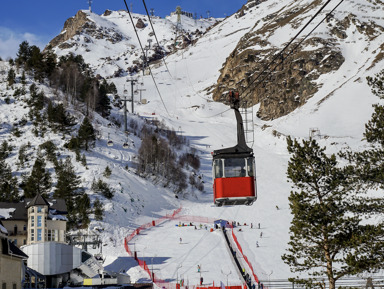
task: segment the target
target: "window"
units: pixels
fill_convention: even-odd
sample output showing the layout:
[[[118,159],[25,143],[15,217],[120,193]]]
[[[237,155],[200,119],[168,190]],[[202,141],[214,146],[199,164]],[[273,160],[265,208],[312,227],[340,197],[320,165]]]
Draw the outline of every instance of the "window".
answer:
[[[42,241],[42,229],[37,229],[37,241]]]
[[[37,216],[37,227],[42,227],[42,216]]]
[[[225,171],[225,177],[245,177],[246,175],[245,159],[241,158],[240,159],[236,158],[232,158],[234,159],[225,159],[225,168],[224,173]]]
[[[223,176],[223,160],[221,159],[218,159],[214,160],[214,174],[215,178],[222,178]]]
[[[31,240],[32,241],[34,241],[34,229],[31,229],[31,234],[30,232]]]
[[[23,226],[23,230],[26,231],[27,231],[27,225],[26,224]]]
[[[23,245],[26,245],[26,239],[23,240]]]
[[[254,159],[252,158],[247,158],[247,166],[248,176],[255,176],[255,166]]]
[[[37,212],[40,213],[42,212],[42,207],[38,206],[37,208]]]
[[[17,289],[17,286],[14,282],[13,285],[13,289]]]
[[[31,227],[34,227],[34,216],[31,216]]]
[[[47,241],[52,241],[52,231],[50,230],[48,230]]]
[[[2,289],[6,289],[6,283],[4,281],[2,284]]]

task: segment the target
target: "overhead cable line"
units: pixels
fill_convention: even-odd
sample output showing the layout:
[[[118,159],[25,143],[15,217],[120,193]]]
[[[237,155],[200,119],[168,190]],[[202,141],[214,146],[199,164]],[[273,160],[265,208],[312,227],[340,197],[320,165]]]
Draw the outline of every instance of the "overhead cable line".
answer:
[[[134,24],[132,16],[127,4],[126,0],[124,0],[125,5],[127,10],[133,27],[136,35],[144,57],[145,57],[145,52],[143,46],[141,42],[136,28]],[[170,115],[162,97],[157,84],[154,77],[151,69],[150,66],[148,66],[151,76],[155,85],[157,91],[159,95],[163,105],[168,115],[169,117]]]
[[[297,43],[295,47],[291,49],[285,58],[289,57],[315,30],[333,13],[344,0],[341,0],[331,11],[327,13],[327,14],[311,31],[298,43]],[[279,65],[283,63],[284,59],[282,59],[280,63],[276,64],[273,68],[269,73],[269,74],[274,71]],[[256,85],[256,86],[264,82],[264,80],[270,75],[267,75],[259,81]],[[265,70],[260,74],[259,74],[257,78],[253,81],[251,83],[247,88],[255,82],[259,76],[261,76],[265,71]],[[282,55],[283,50],[278,54],[278,56]],[[249,95],[249,93],[248,93],[245,95]],[[252,101],[252,106],[253,104],[253,99]]]
[[[151,27],[155,37],[157,43],[160,48],[161,46],[159,42],[155,31],[152,23],[151,18],[148,11],[145,1],[146,0],[142,0],[144,6],[150,23]],[[165,61],[164,57],[162,58],[165,65],[167,69],[167,70],[171,77],[173,76],[170,74],[170,70],[169,70],[166,62]]]
[[[250,88],[250,86],[258,80],[264,72],[266,72],[269,67],[279,58],[280,58],[283,53],[293,42],[305,29],[321,12],[331,1],[332,0],[328,0],[315,14],[315,15],[311,17],[311,18],[297,34],[290,40],[288,44],[286,44],[284,48],[278,53],[275,56],[269,63],[257,76],[246,88],[242,93],[242,94]],[[262,83],[260,82],[256,83],[258,84]],[[253,100],[252,103],[253,105]],[[343,1],[345,0],[341,0]]]

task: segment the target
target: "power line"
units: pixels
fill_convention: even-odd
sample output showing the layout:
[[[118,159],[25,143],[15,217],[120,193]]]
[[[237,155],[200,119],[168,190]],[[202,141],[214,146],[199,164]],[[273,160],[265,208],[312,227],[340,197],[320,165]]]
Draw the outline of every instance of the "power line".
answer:
[[[331,15],[344,0],[341,0],[331,11],[327,13],[327,14],[311,31],[298,43],[296,45],[293,49],[291,49],[285,58],[289,57],[289,56],[293,54],[293,53],[317,28]],[[277,67],[283,63],[284,59],[284,58],[280,58],[282,59],[280,63],[276,64],[270,72],[262,79],[256,84],[256,86],[264,82],[264,80],[268,77],[271,72],[275,71]],[[254,83],[258,77],[262,75],[265,71],[265,69],[263,72],[258,75],[258,76],[248,87]],[[276,56],[282,56],[282,53],[285,48]],[[271,61],[273,62],[276,58]],[[249,93],[245,95],[247,96]],[[253,106],[253,102],[252,100],[252,104]],[[290,44],[292,42],[291,40]]]
[[[127,10],[133,27],[136,35],[144,57],[145,57],[145,52],[142,44],[140,39],[136,28],[134,24],[132,16],[127,4],[126,0],[124,0],[125,5]],[[151,69],[150,66],[148,66],[151,76],[155,85],[157,91],[159,95],[163,105],[168,115],[169,117],[170,115],[162,97],[157,84],[154,77]]]
[[[151,18],[148,12],[147,6],[146,5],[145,0],[142,0],[144,6],[150,23],[151,27],[155,37],[157,43],[159,47],[161,47],[159,42],[155,31],[152,23]],[[165,61],[164,57],[162,58],[165,65],[167,69],[167,70],[171,77],[173,76],[171,75],[166,62]]]
[[[286,44],[284,48],[277,54],[275,56],[268,64],[256,77],[246,88],[242,93],[243,94],[259,79],[276,60],[282,56],[284,52],[293,42],[305,29],[321,12],[331,1],[332,0],[328,0],[315,14],[294,37],[290,40],[288,44]],[[263,78],[263,79],[256,84],[256,86],[260,84],[266,77]],[[334,9],[341,4],[344,0],[341,0],[341,1]],[[271,71],[267,74],[268,77],[271,72]],[[289,52],[292,54],[293,50]],[[310,33],[314,32],[312,30]],[[276,65],[274,69],[277,67]],[[252,104],[253,106],[253,102],[252,100]],[[308,33],[307,38],[309,35]],[[247,95],[250,93],[246,94]]]

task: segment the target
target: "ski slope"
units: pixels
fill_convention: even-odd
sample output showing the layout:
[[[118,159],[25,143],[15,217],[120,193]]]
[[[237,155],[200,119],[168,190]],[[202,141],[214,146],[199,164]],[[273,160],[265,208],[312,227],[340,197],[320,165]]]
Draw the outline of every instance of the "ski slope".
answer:
[[[320,77],[317,81],[321,85],[318,92],[303,106],[286,116],[270,121],[255,120],[254,126],[255,140],[253,148],[256,158],[258,199],[252,206],[213,207],[211,171],[211,151],[236,144],[236,123],[234,113],[224,104],[213,102],[208,90],[218,79],[222,65],[245,33],[262,25],[259,21],[266,16],[292,5],[307,5],[312,1],[270,0],[247,12],[241,19],[233,15],[216,25],[194,44],[165,58],[169,70],[161,63],[151,67],[160,95],[149,75],[134,75],[146,90],[141,96],[147,100],[147,104],[134,103],[136,115],[129,114],[129,118],[137,120],[141,117],[156,118],[187,138],[191,147],[196,149],[201,159],[200,173],[204,181],[204,192],[193,191],[184,199],[176,199],[171,191],[136,175],[132,167],[141,141],[137,136],[129,135],[129,141],[135,145],[126,150],[121,147],[127,138],[120,127],[108,126],[109,122],[94,114],[94,123],[101,136],[92,152],[86,153],[87,168],[78,163],[74,163],[93,202],[96,197],[90,190],[93,179],[102,177],[106,165],[113,170],[108,182],[116,192],[113,200],[103,200],[105,216],[103,221],[92,221],[90,230],[99,229],[103,243],[103,253],[106,257],[105,266],[106,270],[127,272],[135,282],[147,282],[150,278],[124,250],[123,241],[135,228],[159,218],[182,206],[181,215],[231,220],[244,224],[236,234],[245,254],[253,265],[256,275],[265,283],[272,279],[286,279],[293,276],[287,265],[282,262],[281,255],[285,253],[289,239],[290,213],[288,199],[291,189],[286,177],[287,164],[290,157],[286,149],[286,136],[308,140],[312,128],[318,129],[322,137],[316,138],[321,145],[327,147],[327,153],[333,153],[345,147],[359,149],[366,144],[362,141],[364,126],[373,111],[372,104],[379,101],[370,91],[365,79],[381,71],[383,60],[372,66],[375,55],[384,41],[384,33],[369,41],[352,28],[347,32],[347,38],[339,43],[346,61],[339,70]],[[162,279],[175,282],[183,277],[186,283],[193,285],[198,283],[197,265],[201,264],[205,285],[220,284],[220,280],[236,286],[240,282],[225,246],[223,237],[217,232],[189,227],[176,227],[178,220],[171,220],[136,237],[133,245],[139,254]],[[125,42],[115,46],[106,41],[88,44],[89,53],[82,45],[81,35],[79,45],[68,51],[57,51],[61,55],[69,52],[80,53],[96,72],[114,82],[121,97],[129,84],[130,76],[111,77],[116,68],[128,66],[135,57],[125,60],[115,57],[111,63],[100,59],[100,55],[125,55],[130,48]],[[11,104],[5,105],[4,99],[0,98],[0,117],[3,123],[0,133],[0,141],[5,140],[13,124],[29,112],[23,105],[12,101],[12,93],[2,81],[1,90],[10,92]],[[363,21],[367,15],[378,18],[383,9],[374,9],[363,0],[344,2],[334,17],[344,17],[348,11],[353,11]],[[122,12],[114,12],[108,17],[93,15],[93,20],[98,23],[106,21],[108,27],[118,29],[137,46],[133,31],[128,27],[128,18],[120,18]],[[274,46],[280,47],[297,31],[280,29],[270,36]],[[160,20],[154,22],[157,36],[168,35],[171,24]],[[12,142],[17,148],[28,141],[37,146],[39,140],[29,131],[25,131],[23,140]],[[61,145],[69,136],[46,135],[44,140],[51,140]],[[125,113],[121,110],[111,113],[116,119],[122,120]],[[75,160],[75,153],[63,151],[62,156],[70,156]],[[54,93],[45,87],[46,94],[54,98]],[[107,147],[108,136],[114,143],[113,147]],[[11,160],[16,168],[17,158],[16,153]],[[149,31],[147,26],[143,34],[144,42]],[[19,169],[18,174],[25,173],[27,169]],[[8,64],[3,62],[1,67],[9,68]],[[254,105],[253,112],[257,111],[259,105]],[[383,25],[383,19],[376,22]],[[324,33],[321,26],[319,33]],[[260,229],[255,228],[260,222]]]

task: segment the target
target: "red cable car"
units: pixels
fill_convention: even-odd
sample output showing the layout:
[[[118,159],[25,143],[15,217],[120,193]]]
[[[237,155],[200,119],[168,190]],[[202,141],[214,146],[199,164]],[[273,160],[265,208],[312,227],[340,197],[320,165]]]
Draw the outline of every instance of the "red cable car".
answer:
[[[237,140],[238,142],[236,146],[213,151],[213,169],[212,167],[213,182],[214,202],[216,206],[235,205],[252,205],[256,198],[256,171],[253,150],[247,146],[244,133],[243,121],[239,109],[240,104],[238,92],[229,91],[229,99],[232,110],[234,109],[237,122]]]

